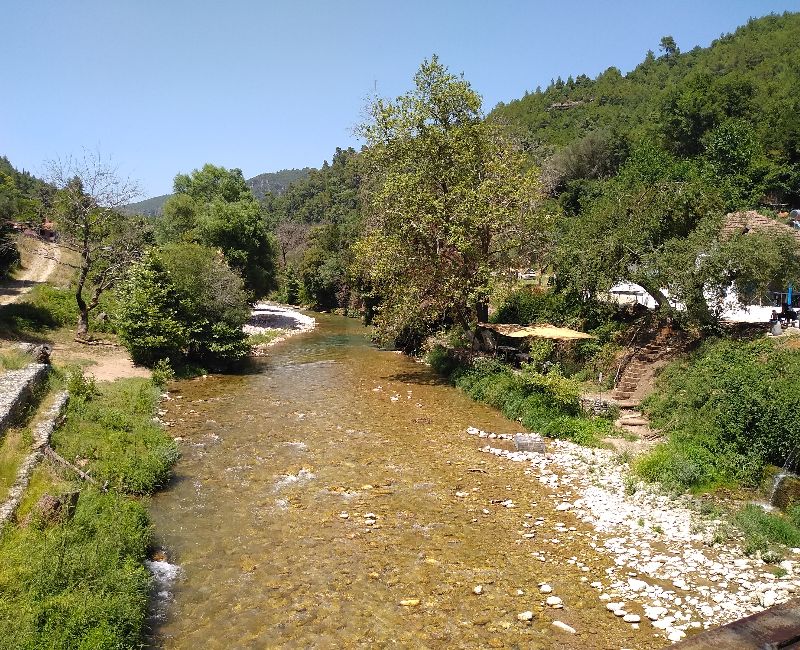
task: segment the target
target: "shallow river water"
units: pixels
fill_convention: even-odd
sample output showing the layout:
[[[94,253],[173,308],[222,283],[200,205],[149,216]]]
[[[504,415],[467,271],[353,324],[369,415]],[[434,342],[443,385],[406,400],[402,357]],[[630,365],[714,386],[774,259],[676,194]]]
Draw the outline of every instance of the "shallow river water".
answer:
[[[164,407],[182,452],[172,484],[153,499],[151,509],[158,542],[181,572],[157,602],[150,644],[159,648],[654,648],[669,643],[644,629],[636,630],[609,615],[588,583],[602,576],[611,561],[588,546],[589,531],[569,513],[553,512],[548,488],[507,460],[479,452],[480,441],[464,432],[469,425],[500,433],[514,433],[519,426],[437,380],[428,368],[401,355],[372,347],[357,321],[322,316],[317,330],[280,344],[246,376],[217,376],[177,383]],[[547,607],[537,585],[547,581],[565,605],[560,610]],[[558,540],[554,527],[558,522],[577,529]],[[556,619],[575,628],[574,635],[551,625]],[[534,612],[530,623],[517,620],[523,611]]]

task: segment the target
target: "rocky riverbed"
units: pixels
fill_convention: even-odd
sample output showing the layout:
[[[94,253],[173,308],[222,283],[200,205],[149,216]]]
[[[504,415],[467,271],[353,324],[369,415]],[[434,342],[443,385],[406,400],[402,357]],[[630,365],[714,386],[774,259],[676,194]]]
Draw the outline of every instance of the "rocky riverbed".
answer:
[[[673,499],[650,488],[631,481],[627,464],[611,451],[585,448],[566,441],[549,441],[546,455],[508,449],[512,436],[489,434],[470,426],[468,433],[491,441],[482,451],[519,464],[521,471],[550,488],[553,511],[561,515],[564,520],[548,530],[542,517],[530,520],[531,535],[555,545],[588,534],[570,524],[579,521],[592,527],[585,544],[613,559],[613,566],[605,570],[605,578],[590,582],[599,600],[605,602],[610,616],[618,617],[621,625],[648,625],[671,641],[678,641],[692,631],[719,626],[788,600],[800,590],[800,549],[791,549],[791,559],[785,560],[777,568],[759,559],[747,557],[736,543],[721,541],[716,532],[725,522],[704,517],[690,507],[689,498]]]
[[[254,305],[249,321],[243,327],[243,331],[250,336],[261,334],[273,333],[277,336],[268,342],[253,346],[253,356],[264,356],[267,348],[298,334],[313,330],[316,326],[316,320],[312,317],[302,313],[297,308],[272,302],[259,302]]]

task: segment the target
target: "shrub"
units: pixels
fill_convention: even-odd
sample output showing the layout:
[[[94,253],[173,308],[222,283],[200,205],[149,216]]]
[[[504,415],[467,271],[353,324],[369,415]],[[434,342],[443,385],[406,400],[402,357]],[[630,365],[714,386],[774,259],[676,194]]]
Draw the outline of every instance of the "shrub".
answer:
[[[120,310],[117,321],[120,337],[136,362],[151,366],[160,359],[169,358],[186,362],[203,362],[222,367],[247,355],[249,348],[242,326],[250,315],[242,279],[230,269],[216,251],[194,244],[173,244],[151,252],[143,261],[133,267],[118,290]]]
[[[563,377],[556,371],[545,374],[537,373],[531,365],[517,375],[497,360],[481,357],[474,360],[471,366],[461,366],[455,354],[442,346],[434,346],[428,355],[428,361],[434,369],[448,377],[457,386],[474,399],[501,410],[506,417],[520,421],[528,429],[551,437],[567,439],[585,445],[599,445],[601,437],[611,435],[612,427],[610,422],[601,418],[589,418],[581,416],[578,402],[579,388],[576,382]]]
[[[669,434],[670,442],[666,448],[676,456],[672,460],[662,457],[664,452],[656,450],[652,459],[641,465],[644,478],[694,490],[730,482],[753,486],[759,484],[765,463],[783,465],[795,449],[800,448],[800,385],[795,378],[800,375],[800,350],[780,347],[766,338],[753,341],[712,340],[705,343],[689,360],[672,364],[662,375],[658,389],[647,401],[645,406],[654,424]]]

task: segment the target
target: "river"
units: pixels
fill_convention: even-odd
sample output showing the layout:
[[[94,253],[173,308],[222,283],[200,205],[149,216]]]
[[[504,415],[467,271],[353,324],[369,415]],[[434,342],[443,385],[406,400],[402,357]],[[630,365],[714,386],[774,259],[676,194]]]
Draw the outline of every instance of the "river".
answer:
[[[151,501],[157,540],[181,572],[159,597],[149,642],[152,647],[169,649],[220,648],[653,648],[668,642],[611,616],[588,583],[603,577],[612,560],[590,548],[591,529],[567,513],[553,512],[551,489],[507,460],[479,452],[480,442],[465,432],[469,425],[500,433],[515,433],[519,426],[439,381],[427,367],[399,354],[375,349],[357,321],[322,315],[317,330],[277,345],[249,374],[177,382],[165,407],[172,434],[180,438],[181,457],[171,484]],[[546,581],[563,601],[563,608],[548,607],[538,585]],[[552,625],[556,619],[576,629],[573,634]],[[534,614],[530,623],[517,619],[525,610]]]

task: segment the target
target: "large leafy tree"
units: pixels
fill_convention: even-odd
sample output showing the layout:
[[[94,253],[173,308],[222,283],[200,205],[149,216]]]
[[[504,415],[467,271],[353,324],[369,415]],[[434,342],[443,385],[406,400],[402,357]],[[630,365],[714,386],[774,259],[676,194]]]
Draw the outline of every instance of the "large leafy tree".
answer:
[[[376,324],[386,339],[395,339],[405,330],[421,331],[447,319],[467,327],[476,320],[484,321],[493,284],[500,274],[523,261],[528,264],[537,242],[536,206],[538,187],[534,170],[528,169],[520,152],[482,117],[481,98],[462,77],[451,74],[435,57],[423,63],[414,78],[414,89],[394,100],[375,99],[369,106],[369,118],[358,130],[368,144],[365,155],[367,231],[356,247],[357,264],[365,280],[381,299]]]
[[[247,289],[256,297],[262,296],[275,286],[275,268],[276,246],[267,226],[260,206],[247,185],[240,169],[228,169],[208,164],[190,174],[178,174],[174,181],[175,194],[165,202],[162,221],[159,227],[159,237],[162,242],[192,241],[222,250],[230,266],[242,275]]]

